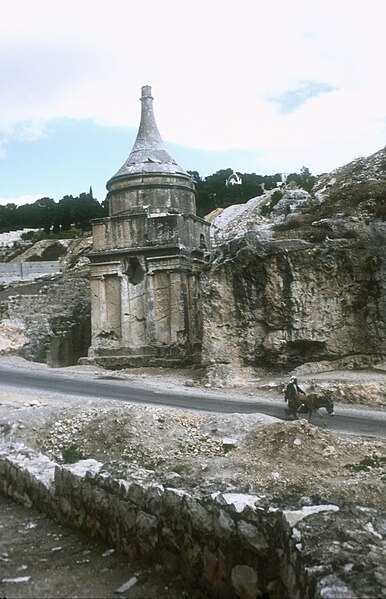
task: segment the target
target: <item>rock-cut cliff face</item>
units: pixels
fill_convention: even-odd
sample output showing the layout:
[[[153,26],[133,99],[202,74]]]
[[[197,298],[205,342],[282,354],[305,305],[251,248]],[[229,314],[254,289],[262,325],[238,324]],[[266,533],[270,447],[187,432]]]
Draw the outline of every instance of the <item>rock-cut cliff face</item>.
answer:
[[[224,372],[246,365],[274,368],[292,368],[303,364],[336,361],[346,367],[365,367],[379,361],[386,353],[386,151],[382,150],[367,159],[359,159],[329,174],[319,177],[311,193],[287,185],[279,191],[271,191],[245,204],[226,209],[212,221],[213,239],[215,248],[210,270],[204,275],[202,291],[204,326],[203,361],[209,368],[223,366]]]

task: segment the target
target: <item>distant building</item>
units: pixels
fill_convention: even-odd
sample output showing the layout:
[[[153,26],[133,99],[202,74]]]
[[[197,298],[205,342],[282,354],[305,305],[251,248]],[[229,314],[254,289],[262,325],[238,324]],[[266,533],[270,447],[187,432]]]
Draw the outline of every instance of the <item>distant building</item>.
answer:
[[[200,304],[200,273],[207,259],[210,246],[209,223],[196,215],[195,186],[193,179],[167,152],[157,127],[153,111],[153,100],[150,86],[143,86],[141,99],[142,107],[140,125],[136,140],[127,161],[107,183],[109,210],[109,217],[93,221],[93,250],[90,255],[92,306],[92,339],[88,359],[109,367],[142,366],[178,366],[201,361],[202,322]]]
[[[288,173],[281,173],[281,181],[277,182],[277,187],[281,187],[285,185],[288,177],[289,176]]]
[[[241,185],[242,183],[242,179],[239,174],[234,171],[233,172],[227,179],[226,182],[226,186]]]

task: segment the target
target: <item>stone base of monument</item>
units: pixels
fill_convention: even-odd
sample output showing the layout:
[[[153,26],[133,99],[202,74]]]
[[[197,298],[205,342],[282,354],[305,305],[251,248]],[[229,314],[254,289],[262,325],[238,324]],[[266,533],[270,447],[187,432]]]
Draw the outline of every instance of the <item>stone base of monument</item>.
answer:
[[[191,347],[178,346],[174,345],[170,346],[147,346],[139,348],[126,348],[96,349],[90,348],[88,357],[81,357],[78,363],[82,365],[96,364],[109,369],[121,369],[126,368],[149,367],[181,368],[201,364],[201,347],[197,344]]]

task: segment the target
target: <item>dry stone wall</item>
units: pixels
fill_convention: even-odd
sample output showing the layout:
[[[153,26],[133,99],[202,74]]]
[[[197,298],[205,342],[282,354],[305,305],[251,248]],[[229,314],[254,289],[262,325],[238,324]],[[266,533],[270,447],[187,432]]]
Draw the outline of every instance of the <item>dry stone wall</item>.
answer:
[[[13,295],[11,290],[7,291],[4,299],[0,296],[0,309],[2,320],[0,332],[8,325],[14,329],[17,323],[21,334],[24,336],[24,344],[15,346],[14,351],[25,358],[37,362],[46,362],[52,366],[64,366],[76,364],[79,358],[86,355],[90,342],[90,290],[88,278],[75,276],[59,278],[53,282],[36,284],[32,287],[16,287]],[[12,351],[12,347],[7,347],[7,351]]]
[[[43,276],[56,274],[60,272],[60,261],[38,261],[36,262],[29,262],[7,263],[0,264],[0,283],[8,284],[15,281],[33,280]]]
[[[386,597],[385,559],[386,555],[386,514],[373,509],[317,504],[286,508],[275,506],[272,497],[229,493],[216,493],[208,497],[196,497],[181,489],[169,488],[148,479],[151,472],[138,468],[128,480],[118,479],[104,469],[102,464],[94,460],[85,460],[72,465],[59,465],[22,444],[2,443],[0,447],[0,492],[18,502],[33,505],[64,524],[101,538],[123,552],[149,563],[160,563],[169,570],[181,573],[191,582],[198,584],[212,597],[224,599],[231,598],[253,599],[260,596],[276,599],[280,597],[314,597],[327,598]]]

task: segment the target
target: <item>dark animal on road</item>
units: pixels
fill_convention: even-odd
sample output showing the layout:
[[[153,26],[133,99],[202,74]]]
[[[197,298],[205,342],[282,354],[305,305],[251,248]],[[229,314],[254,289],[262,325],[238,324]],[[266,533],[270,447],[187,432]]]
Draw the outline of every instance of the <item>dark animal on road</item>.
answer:
[[[297,394],[289,404],[286,410],[286,417],[288,418],[291,416],[298,418],[298,412],[304,412],[309,414],[308,420],[310,423],[313,412],[317,412],[323,420],[323,416],[319,412],[319,408],[325,408],[327,412],[330,416],[334,416],[334,404],[332,400],[320,397],[314,392],[307,394]]]

